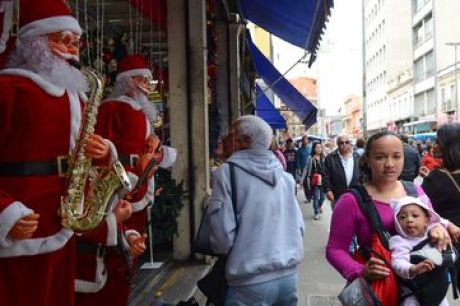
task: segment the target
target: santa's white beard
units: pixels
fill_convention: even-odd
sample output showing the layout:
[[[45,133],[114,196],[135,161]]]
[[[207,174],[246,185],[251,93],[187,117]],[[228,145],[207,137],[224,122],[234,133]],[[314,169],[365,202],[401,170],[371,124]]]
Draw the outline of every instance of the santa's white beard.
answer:
[[[139,89],[136,89],[140,92],[139,93],[137,98],[135,98],[139,103],[143,111],[146,115],[148,118],[149,122],[153,122],[156,118],[156,110],[148,99],[146,95]]]
[[[78,92],[87,91],[88,86],[84,76],[79,70],[69,65],[66,60],[54,54],[50,49],[48,40],[46,36],[40,36],[36,37],[27,38],[17,41],[17,45],[15,50],[12,54],[7,65],[8,68],[19,68],[33,71],[38,74],[51,83],[61,88],[67,89],[72,92]]]
[[[149,122],[153,122],[156,118],[156,114],[157,114],[156,110],[152,104],[148,99],[147,95],[140,89],[135,85],[131,77],[128,77],[117,80],[112,97],[116,98],[122,96],[127,96],[131,98],[136,101],[141,108],[143,112],[148,118]]]

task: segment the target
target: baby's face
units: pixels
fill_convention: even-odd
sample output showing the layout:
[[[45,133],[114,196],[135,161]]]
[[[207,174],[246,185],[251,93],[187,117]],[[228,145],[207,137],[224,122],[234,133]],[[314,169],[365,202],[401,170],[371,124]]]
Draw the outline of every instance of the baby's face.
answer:
[[[400,211],[397,217],[400,225],[405,234],[410,237],[423,237],[427,228],[429,220],[427,213],[423,208],[416,204],[410,204],[404,206]]]

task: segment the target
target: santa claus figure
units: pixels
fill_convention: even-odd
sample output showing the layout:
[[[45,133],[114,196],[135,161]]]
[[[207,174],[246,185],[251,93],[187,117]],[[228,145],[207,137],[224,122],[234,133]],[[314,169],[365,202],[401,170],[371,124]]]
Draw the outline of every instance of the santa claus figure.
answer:
[[[158,167],[168,168],[175,162],[176,150],[162,145],[159,140],[153,133],[151,127],[156,115],[155,110],[147,98],[152,86],[152,75],[145,59],[140,55],[130,55],[120,61],[114,92],[111,98],[103,102],[99,109],[96,132],[102,136],[111,140],[118,151],[118,157],[132,178],[137,188],[125,198],[131,202],[132,214],[130,218],[119,227],[120,231],[117,248],[105,248],[105,263],[106,273],[104,285],[100,290],[94,291],[86,290],[85,286],[78,286],[78,283],[82,284],[81,279],[77,280],[76,295],[77,305],[126,306],[128,302],[130,284],[129,280],[133,272],[135,258],[143,253],[146,248],[145,241],[146,235],[144,234],[147,206],[154,199],[155,189],[153,174],[149,166],[153,163]],[[78,274],[83,276],[88,256],[83,260],[78,260]],[[78,253],[78,257],[83,259],[84,251]]]
[[[38,305],[43,306],[74,306],[75,262],[76,258],[74,234],[71,230],[62,227],[58,212],[61,198],[65,193],[65,179],[69,155],[75,147],[82,118],[82,108],[86,99],[84,92],[87,88],[85,77],[68,62],[79,62],[78,46],[81,29],[76,19],[72,17],[69,9],[61,0],[21,0],[20,5],[20,21],[15,50],[7,64],[7,69],[0,71],[0,271],[0,304],[12,306]],[[95,159],[105,160],[110,155],[110,142],[97,135],[91,135],[86,144],[86,154]],[[116,234],[116,220],[111,226]],[[119,216],[120,222],[129,215],[129,211],[123,218]],[[105,225],[106,231],[111,225]]]

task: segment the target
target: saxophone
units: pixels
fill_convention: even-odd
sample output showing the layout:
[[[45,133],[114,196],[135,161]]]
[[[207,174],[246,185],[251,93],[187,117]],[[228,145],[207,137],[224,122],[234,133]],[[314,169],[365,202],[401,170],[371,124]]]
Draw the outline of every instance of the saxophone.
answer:
[[[69,164],[69,169],[67,177],[67,192],[61,199],[60,213],[62,221],[62,225],[77,232],[85,232],[95,228],[104,220],[110,207],[111,202],[121,189],[131,190],[131,184],[122,164],[117,160],[113,163],[111,167],[97,166],[92,166],[92,158],[87,157],[85,153],[85,144],[87,139],[94,131],[97,115],[103,92],[104,84],[102,77],[88,68],[82,68],[82,72],[87,80],[88,84],[91,89],[89,98],[84,108],[82,116],[82,121],[75,147],[70,157]]]

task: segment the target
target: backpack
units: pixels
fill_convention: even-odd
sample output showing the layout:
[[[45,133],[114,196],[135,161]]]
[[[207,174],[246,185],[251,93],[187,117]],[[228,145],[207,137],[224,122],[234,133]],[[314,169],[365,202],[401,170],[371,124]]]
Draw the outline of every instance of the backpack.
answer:
[[[398,306],[398,287],[396,274],[394,272],[391,267],[391,253],[389,249],[389,233],[384,229],[379,215],[371,198],[366,189],[363,186],[357,185],[351,187],[349,191],[353,194],[362,212],[370,224],[373,231],[371,239],[371,244],[370,248],[360,246],[358,250],[353,254],[353,258],[360,263],[366,263],[370,257],[375,257],[385,262],[387,267],[390,269],[390,275],[383,279],[375,279],[370,282],[370,286],[375,296],[379,302],[377,305],[388,306]]]

